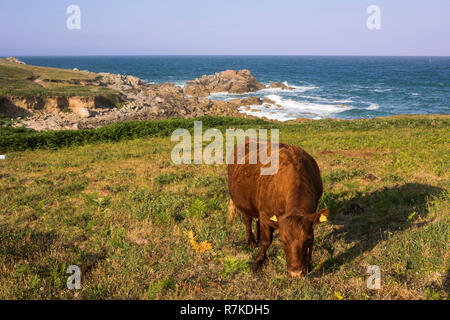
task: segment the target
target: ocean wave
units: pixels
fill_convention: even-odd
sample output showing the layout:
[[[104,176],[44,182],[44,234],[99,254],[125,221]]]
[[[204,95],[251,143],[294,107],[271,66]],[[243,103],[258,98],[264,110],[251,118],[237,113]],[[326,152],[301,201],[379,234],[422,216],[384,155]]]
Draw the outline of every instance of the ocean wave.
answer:
[[[316,86],[310,85],[306,85],[302,86],[292,85],[285,81],[283,84],[294,89],[288,90],[290,89],[276,88],[269,88],[268,86],[270,85],[266,85],[267,87],[265,88],[258,91],[269,92],[274,92],[272,93],[281,92],[298,92],[300,93],[305,92],[311,90],[319,89],[321,88]]]
[[[231,95],[230,93],[226,92],[211,92],[209,95],[209,97],[225,97]]]
[[[380,108],[380,106],[378,104],[374,103],[369,103],[369,106],[365,109],[368,110],[376,110]]]
[[[187,82],[187,81],[180,80],[178,81],[174,81],[173,83],[177,86],[184,88]]]
[[[223,100],[229,100],[235,98],[248,97],[253,96],[257,96],[269,94],[284,93],[291,93],[293,94],[298,93],[302,93],[311,90],[319,89],[321,88],[316,86],[310,85],[300,86],[292,85],[285,81],[284,84],[294,89],[289,90],[281,88],[268,88],[268,84],[266,88],[253,92],[240,93],[220,92],[213,92],[208,95],[208,98],[212,100],[220,99]],[[344,103],[351,101],[341,102]]]
[[[320,115],[325,115],[342,112],[353,108],[351,106],[331,104],[326,104],[316,103],[304,101],[297,101],[290,99],[285,99],[277,95],[270,95],[266,97],[275,102],[275,104],[279,105],[283,107],[291,109],[294,111],[298,111],[316,113]]]
[[[219,92],[212,92],[206,97],[212,100],[218,99],[227,100],[233,99],[236,98],[241,98],[246,96],[250,96],[255,94],[255,92],[244,93],[238,94],[240,93]]]
[[[292,114],[291,114],[275,110],[271,108],[266,108],[260,105],[253,105],[249,106],[243,106],[239,108],[238,107],[239,112],[254,116],[261,118],[264,117],[273,120],[283,121],[292,120],[296,118],[297,117]]]
[[[335,99],[330,99],[322,97],[317,96],[301,95],[297,95],[297,97],[305,98],[319,101],[323,102],[334,103],[343,104],[348,103],[352,103],[353,101],[354,100],[348,99],[341,99],[343,100]]]
[[[388,92],[393,90],[391,89],[375,89],[372,91],[379,93]]]
[[[360,90],[367,89],[371,89],[371,87],[367,86],[365,86],[357,84],[353,84],[352,86],[351,84],[351,88],[354,90]]]
[[[239,111],[246,114],[260,117],[264,117],[281,121],[285,121],[297,118],[298,117],[307,117],[315,119],[320,119],[348,110],[353,109],[353,107],[345,105],[327,104],[316,103],[305,101],[295,101],[291,99],[285,99],[277,95],[268,95],[267,98],[273,101],[273,104],[266,103],[262,105],[256,105],[245,107],[240,107]]]
[[[301,86],[289,84],[286,80],[283,84],[289,87],[291,87],[295,89],[292,91],[298,91],[302,92],[316,89],[320,89],[320,87],[312,85],[305,85]]]

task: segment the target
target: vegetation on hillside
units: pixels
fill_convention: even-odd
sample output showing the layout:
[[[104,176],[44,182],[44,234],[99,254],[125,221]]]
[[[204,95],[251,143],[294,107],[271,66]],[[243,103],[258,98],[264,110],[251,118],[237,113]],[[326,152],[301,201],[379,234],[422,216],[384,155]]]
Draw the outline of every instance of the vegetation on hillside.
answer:
[[[94,73],[55,68],[34,66],[18,64],[7,61],[4,59],[0,59],[0,96],[13,97],[43,97],[75,96],[86,97],[101,96],[109,100],[114,104],[118,103],[119,94],[115,91],[108,88],[91,84],[97,79],[98,75]]]
[[[394,127],[398,129],[416,129],[430,126],[435,128],[448,129],[450,122],[450,116],[410,116],[404,115],[395,117],[377,118],[369,120],[364,119],[348,121],[343,120],[327,119],[319,121],[307,119],[297,120],[287,124],[265,121],[261,119],[248,119],[242,118],[206,116],[195,119],[173,118],[165,120],[147,121],[137,121],[121,122],[91,130],[68,130],[37,132],[30,129],[12,127],[10,119],[0,118],[0,152],[13,151],[42,148],[57,148],[92,143],[118,141],[154,136],[165,137],[169,136],[178,128],[184,128],[193,132],[194,121],[202,121],[203,130],[210,128],[225,129],[229,127],[250,128],[276,128],[286,132],[306,132],[310,130],[317,131],[336,131],[347,130],[358,131],[390,129]],[[443,142],[447,137],[441,137]]]
[[[203,117],[203,128],[216,127],[223,131],[228,127],[279,128],[281,141],[302,147],[316,159],[320,167],[325,189],[319,207],[330,209],[329,222],[317,226],[311,273],[299,280],[288,277],[283,249],[277,235],[268,251],[268,260],[262,271],[255,274],[248,267],[257,254],[257,249],[248,249],[245,243],[244,226],[239,220],[233,226],[226,223],[228,196],[225,165],[175,165],[169,160],[174,143],[169,140],[174,128],[193,128],[193,119],[176,119],[160,121],[121,123],[94,130],[39,133],[27,130],[4,127],[0,129],[0,153],[6,153],[6,160],[0,160],[0,298],[55,299],[376,299],[449,299],[450,250],[450,223],[448,190],[450,182],[450,116],[400,116],[390,118],[348,121],[331,120],[305,121],[295,124],[282,124],[255,120]],[[67,267],[74,264],[82,268],[82,287],[80,291],[66,289]],[[366,287],[368,265],[378,265],[381,270],[381,290],[371,290]]]

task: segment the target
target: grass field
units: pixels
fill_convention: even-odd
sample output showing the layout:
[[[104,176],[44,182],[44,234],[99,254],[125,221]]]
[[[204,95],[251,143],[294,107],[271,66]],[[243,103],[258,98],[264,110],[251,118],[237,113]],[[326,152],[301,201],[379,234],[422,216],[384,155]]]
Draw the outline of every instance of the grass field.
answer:
[[[0,59],[0,96],[15,97],[44,97],[77,96],[85,97],[102,96],[114,103],[118,101],[119,93],[108,88],[90,84],[99,76],[94,73],[68,70],[64,69],[16,64],[8,61],[4,59]]]
[[[332,120],[305,121],[295,124],[278,124],[249,121],[241,126],[278,127],[282,142],[301,146],[316,159],[321,169],[325,190],[319,206],[330,210],[329,221],[316,227],[311,274],[298,280],[287,275],[284,253],[277,235],[268,251],[268,260],[262,271],[254,274],[249,267],[258,250],[245,247],[244,226],[239,220],[233,226],[226,223],[228,197],[225,165],[174,165],[169,158],[174,144],[167,135],[151,131],[144,135],[124,133],[125,140],[117,139],[117,135],[93,134],[91,138],[65,144],[43,143],[59,133],[39,137],[41,142],[30,150],[20,137],[24,133],[8,131],[8,136],[17,135],[17,150],[5,150],[7,158],[0,161],[0,298],[55,299],[449,299],[449,251],[450,219],[448,190],[450,182],[450,116],[399,116],[369,120],[346,121]],[[65,269],[72,264],[81,266],[83,279],[81,290],[67,290]],[[381,270],[381,290],[369,290],[366,285],[368,265],[378,265]],[[159,122],[161,128],[171,128],[173,122]],[[223,130],[231,124],[225,122],[217,127]],[[72,134],[67,132],[64,136],[69,142]]]

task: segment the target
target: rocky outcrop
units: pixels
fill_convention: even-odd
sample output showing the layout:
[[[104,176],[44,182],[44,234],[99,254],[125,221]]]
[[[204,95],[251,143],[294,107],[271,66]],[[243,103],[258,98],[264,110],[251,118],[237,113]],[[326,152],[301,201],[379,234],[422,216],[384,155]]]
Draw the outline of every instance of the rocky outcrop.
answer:
[[[101,96],[95,97],[73,97],[4,97],[0,98],[1,113],[10,117],[36,117],[38,118],[46,116],[50,114],[69,113],[74,113],[83,118],[89,117],[92,113],[90,109],[103,108],[111,103],[108,100]]]
[[[262,105],[262,100],[257,97],[251,97],[244,99],[234,99],[227,101],[223,101],[217,100],[213,101],[209,113],[211,114],[223,116],[232,116],[237,117],[242,116],[238,109],[242,106]]]
[[[143,84],[143,82],[137,77],[129,75],[125,75],[106,73],[99,73],[100,79],[100,83],[103,85],[108,86],[114,88],[123,88],[129,86],[134,87],[138,87],[138,86]]]
[[[25,65],[27,64],[21,61],[15,57],[8,57],[4,59],[12,63]]]
[[[291,90],[295,89],[294,88],[287,85],[283,83],[277,82],[275,82],[271,84],[266,88],[274,89]]]
[[[257,97],[227,100],[212,100],[205,97],[214,92],[244,93],[257,91],[267,87],[258,82],[248,70],[235,71],[229,70],[188,82],[184,88],[171,83],[149,84],[136,77],[107,73],[99,73],[90,84],[107,87],[119,93],[123,102],[119,107],[114,107],[103,97],[89,97],[23,98],[0,98],[0,106],[2,110],[8,110],[7,114],[13,117],[22,117],[17,125],[32,128],[39,131],[46,130],[77,129],[94,128],[121,121],[165,119],[171,117],[181,117],[188,118],[206,115],[214,115],[244,117],[253,117],[239,112],[239,108],[243,106],[251,106],[263,104],[263,100]],[[264,103],[269,103],[273,101],[264,101]]]
[[[188,118],[197,117],[205,115],[213,115],[243,117],[253,117],[239,112],[238,108],[242,106],[251,105],[258,105],[262,103],[262,100],[256,97],[244,99],[235,99],[228,101],[211,100],[207,99],[187,98],[180,100],[168,96],[164,98],[156,97],[148,104],[144,105],[137,103],[130,102],[120,109],[116,108],[96,108],[90,109],[82,107],[70,112],[48,113],[36,113],[19,120],[19,125],[34,129],[39,131],[71,129],[84,129],[95,128],[114,123],[123,121],[138,120],[148,120],[163,119],[171,117],[183,117]]]
[[[243,70],[237,71],[231,70],[227,70],[208,76],[205,75],[200,78],[187,82],[184,88],[184,94],[199,97],[203,97],[207,96],[211,93],[224,92],[240,94],[257,91],[266,87],[257,81],[253,76],[249,70]]]
[[[262,103],[272,104],[276,104],[276,102],[266,97],[264,97],[262,101],[264,102]]]

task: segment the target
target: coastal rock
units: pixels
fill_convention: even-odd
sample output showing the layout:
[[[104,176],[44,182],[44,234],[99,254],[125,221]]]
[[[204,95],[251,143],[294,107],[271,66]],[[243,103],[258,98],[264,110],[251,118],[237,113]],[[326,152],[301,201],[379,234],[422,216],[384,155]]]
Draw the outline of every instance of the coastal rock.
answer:
[[[233,99],[228,101],[216,100],[211,102],[212,104],[210,109],[208,110],[210,114],[226,116],[239,116],[243,115],[239,111],[239,107],[248,107],[262,104],[262,100],[257,97],[251,97],[244,99]]]
[[[72,96],[74,97],[22,98],[11,99],[7,97],[0,99],[0,107],[6,110],[8,115],[23,117],[16,125],[31,128],[39,131],[95,128],[122,121],[166,119],[172,117],[179,117],[190,118],[211,115],[243,117],[254,117],[239,112],[241,107],[259,105],[263,103],[259,97],[250,97],[243,99],[234,99],[226,101],[204,98],[212,92],[225,91],[235,93],[243,93],[260,90],[266,86],[257,82],[248,70],[242,70],[238,72],[229,70],[194,80],[184,88],[171,83],[149,84],[136,77],[117,74],[105,73],[98,74],[90,85],[96,85],[109,88],[119,93],[121,102],[120,108],[110,106],[111,102],[102,96],[94,97]]]
[[[19,64],[25,65],[27,64],[21,61],[15,57],[8,57],[4,60],[10,61],[8,62]]]
[[[88,108],[82,107],[78,108],[73,111],[78,114],[81,118],[89,118],[91,115],[91,113]]]
[[[110,102],[101,96],[95,97],[63,97],[27,97],[23,98],[19,97],[4,97],[0,99],[0,106],[2,109],[3,113],[13,117],[40,117],[44,118],[52,114],[56,115],[62,113],[74,113],[85,119],[93,114],[88,110],[96,108],[111,108],[106,105]]]
[[[250,71],[245,69],[240,71],[228,70],[217,73],[216,74],[207,76],[205,75],[200,78],[187,82],[184,88],[184,94],[187,95],[199,97],[206,97],[211,93],[224,92],[240,94],[257,91],[263,89],[265,86],[257,81],[253,76]]]
[[[264,97],[262,101],[263,103],[272,104],[276,104],[275,101],[274,101],[270,99],[265,97],[265,99]]]
[[[275,82],[271,84],[266,88],[274,89],[291,90],[295,89],[294,88],[287,85],[283,83],[277,82]]]
[[[127,76],[118,74],[106,73],[99,73],[100,79],[100,83],[103,85],[120,87],[123,86],[129,86],[134,88],[137,87],[142,84],[142,81],[137,77],[129,75]]]

